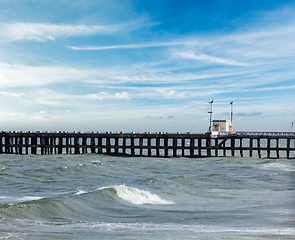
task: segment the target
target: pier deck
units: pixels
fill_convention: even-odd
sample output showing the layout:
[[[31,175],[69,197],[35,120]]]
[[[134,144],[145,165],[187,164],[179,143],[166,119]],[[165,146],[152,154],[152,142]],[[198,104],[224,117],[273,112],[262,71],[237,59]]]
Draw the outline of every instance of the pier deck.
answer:
[[[39,154],[43,155],[58,154],[81,154],[90,153],[139,156],[172,157],[206,157],[229,156],[254,157],[279,158],[295,158],[295,133],[289,132],[284,133],[280,132],[237,132],[229,134],[222,134],[217,136],[213,136],[208,133],[202,134],[180,133],[170,133],[162,132],[152,133],[148,132],[144,133],[127,133],[119,132],[115,133],[109,132],[105,133],[95,132],[84,133],[80,132],[3,132],[0,133],[1,140],[0,143],[0,154]]]

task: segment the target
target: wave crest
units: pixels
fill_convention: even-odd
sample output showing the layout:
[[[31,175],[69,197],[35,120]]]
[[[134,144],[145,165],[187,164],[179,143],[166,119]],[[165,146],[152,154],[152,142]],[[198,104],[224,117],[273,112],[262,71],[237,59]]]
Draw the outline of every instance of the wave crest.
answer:
[[[165,200],[159,197],[158,195],[150,193],[149,191],[141,190],[123,185],[117,185],[112,187],[116,192],[116,195],[122,199],[136,205],[147,204],[173,204],[173,202]]]

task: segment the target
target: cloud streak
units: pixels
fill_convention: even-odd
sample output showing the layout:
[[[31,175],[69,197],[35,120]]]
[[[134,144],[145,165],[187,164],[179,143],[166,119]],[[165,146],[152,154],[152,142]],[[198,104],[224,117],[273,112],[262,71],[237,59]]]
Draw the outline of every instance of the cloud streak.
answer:
[[[216,57],[201,53],[202,54],[196,54],[192,52],[181,52],[183,53],[179,53],[175,56],[187,59],[190,59],[204,61],[220,64],[230,65],[239,66],[249,66],[249,64],[235,61],[223,58]]]
[[[82,25],[60,24],[53,24],[45,23],[47,24],[39,23],[2,23],[0,36],[7,41],[22,41],[20,40],[42,42],[53,41],[59,37],[81,36],[90,35],[104,35],[109,34],[120,31],[127,28],[126,27],[131,24],[126,24],[104,25]]]
[[[94,47],[96,46],[90,47],[84,47],[68,46],[68,48],[70,48],[74,50],[88,50],[86,51],[95,50],[100,50],[119,49],[135,49],[142,48],[161,47],[165,47],[181,45],[197,45],[201,43],[195,41],[189,42],[191,41],[183,41],[177,42],[179,41],[175,41],[173,42],[160,42],[144,43],[132,44],[122,45],[102,46]]]

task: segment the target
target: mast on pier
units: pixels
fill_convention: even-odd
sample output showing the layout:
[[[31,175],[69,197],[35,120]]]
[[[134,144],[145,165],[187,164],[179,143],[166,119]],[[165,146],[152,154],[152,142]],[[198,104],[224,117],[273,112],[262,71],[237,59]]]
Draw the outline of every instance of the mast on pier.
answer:
[[[209,128],[209,133],[213,132],[212,131],[212,120],[213,106],[212,107],[213,103],[213,99],[210,103],[209,101],[210,107],[210,111],[207,112],[210,114],[210,120],[209,120],[210,122],[209,125],[210,123]]]
[[[230,131],[231,133],[233,130],[233,102],[230,102],[231,108],[231,118]]]

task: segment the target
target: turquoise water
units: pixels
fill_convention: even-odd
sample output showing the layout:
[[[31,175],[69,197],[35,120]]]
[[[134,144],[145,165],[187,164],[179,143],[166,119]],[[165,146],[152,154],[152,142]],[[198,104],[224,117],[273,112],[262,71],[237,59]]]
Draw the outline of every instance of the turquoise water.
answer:
[[[295,239],[295,172],[294,159],[269,159],[230,157],[194,158],[117,157],[96,154],[36,156],[2,155],[0,157],[0,179],[1,183],[0,200],[0,239],[197,239]]]

